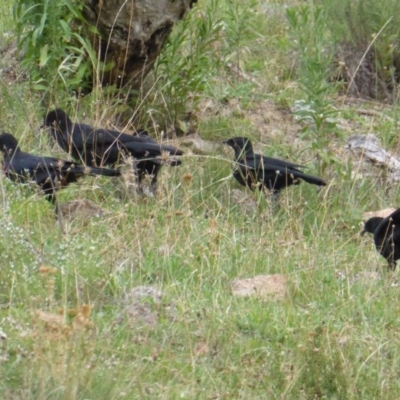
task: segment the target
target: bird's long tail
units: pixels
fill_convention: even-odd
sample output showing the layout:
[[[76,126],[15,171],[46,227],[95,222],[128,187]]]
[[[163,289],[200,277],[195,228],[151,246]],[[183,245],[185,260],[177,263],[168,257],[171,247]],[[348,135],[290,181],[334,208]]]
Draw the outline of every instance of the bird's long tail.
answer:
[[[182,164],[182,161],[177,159],[169,159],[166,163],[166,165],[173,166],[178,166]]]
[[[119,176],[121,175],[121,172],[117,170],[106,168],[86,167],[84,173],[90,175],[100,175],[112,177]]]
[[[306,174],[302,172],[298,171],[295,171],[297,172],[293,174],[295,178],[299,178],[311,184],[317,185],[320,186],[326,186],[326,182],[322,179],[318,177]]]
[[[166,159],[165,159],[161,157],[156,157],[152,158],[148,158],[150,159],[143,158],[145,159],[140,159],[137,161],[145,161],[147,160],[159,165],[178,166],[182,164],[182,161],[178,159],[169,157]]]
[[[161,151],[165,151],[170,153],[170,155],[172,155],[179,156],[184,154],[185,153],[181,150],[175,147],[163,144],[162,144],[158,146],[160,146]]]

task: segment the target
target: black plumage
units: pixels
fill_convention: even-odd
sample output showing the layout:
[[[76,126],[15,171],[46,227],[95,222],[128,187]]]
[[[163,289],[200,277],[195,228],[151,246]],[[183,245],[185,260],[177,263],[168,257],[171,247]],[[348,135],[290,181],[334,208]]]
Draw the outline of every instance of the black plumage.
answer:
[[[121,162],[122,152],[126,155],[130,155],[137,160],[134,164],[134,169],[138,176],[139,185],[146,174],[153,176],[151,183],[152,188],[155,188],[158,174],[162,165],[166,164],[172,166],[176,166],[181,164],[181,160],[174,158],[170,158],[169,155],[181,156],[184,152],[172,146],[156,143],[145,131],[140,130],[134,135],[123,133],[118,131],[96,128],[85,124],[73,123],[67,114],[62,109],[55,109],[46,114],[44,120],[44,126],[49,127],[51,135],[61,148],[70,154],[76,159],[87,165],[97,166],[108,165],[115,165]]]
[[[235,137],[223,142],[233,148],[235,152],[235,165],[233,175],[240,184],[249,187],[251,190],[267,188],[272,193],[278,194],[280,190],[292,185],[297,185],[302,180],[314,185],[325,186],[326,182],[320,178],[303,173],[300,169],[305,166],[282,160],[268,157],[254,153],[252,143],[248,138],[240,137]]]
[[[33,155],[20,150],[17,139],[12,135],[8,133],[0,133],[0,150],[3,154],[3,169],[6,176],[13,181],[24,182],[35,182],[44,193],[46,199],[55,204],[57,210],[55,191],[77,181],[82,175],[92,175],[119,176],[120,172],[112,169],[87,167],[57,158]]]
[[[373,234],[375,246],[378,252],[386,259],[391,270],[396,270],[396,262],[400,257],[400,208],[387,217],[386,218],[378,217],[373,217],[366,221],[364,225],[364,228],[361,234],[369,233]]]

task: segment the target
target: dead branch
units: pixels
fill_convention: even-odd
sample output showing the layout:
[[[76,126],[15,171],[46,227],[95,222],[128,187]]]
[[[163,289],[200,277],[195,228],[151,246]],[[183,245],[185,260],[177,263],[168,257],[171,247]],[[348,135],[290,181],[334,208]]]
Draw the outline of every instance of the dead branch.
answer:
[[[349,138],[346,143],[345,148],[357,155],[357,156],[374,165],[386,169],[392,182],[400,180],[400,161],[385,150],[380,147],[378,138],[372,134],[365,135],[355,135]]]

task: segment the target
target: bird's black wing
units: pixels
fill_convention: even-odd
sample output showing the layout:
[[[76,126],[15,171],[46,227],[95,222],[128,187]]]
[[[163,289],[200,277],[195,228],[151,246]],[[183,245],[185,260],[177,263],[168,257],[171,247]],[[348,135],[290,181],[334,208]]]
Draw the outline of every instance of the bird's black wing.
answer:
[[[82,174],[84,171],[84,167],[78,166],[71,162],[52,157],[43,157],[30,154],[28,153],[20,152],[10,161],[8,169],[18,175],[23,176],[29,175],[33,179],[40,185],[49,178],[53,180],[57,177],[65,176],[70,173]]]
[[[296,168],[304,167],[303,166],[285,161],[267,157],[255,154],[250,156],[246,156],[242,163],[246,165],[247,168],[250,168],[256,171],[259,179],[262,177],[261,173],[270,180],[271,174],[282,177],[289,175],[294,179],[302,179],[307,182],[313,184],[321,186],[325,186],[326,182],[321,178],[306,174]]]
[[[127,149],[134,157],[141,158],[150,156],[154,157],[159,155],[164,151],[168,152],[174,155],[181,155],[184,153],[175,147],[157,143],[143,131],[140,131],[139,135],[132,135],[116,131],[97,128],[95,129],[88,125],[82,124],[74,124],[73,139],[75,147],[85,146],[95,149],[101,149],[105,152],[114,148]]]
[[[75,180],[80,177],[84,175],[91,175],[116,176],[120,176],[121,172],[113,169],[105,168],[88,167],[68,161],[56,158],[50,157],[39,157],[41,162],[36,169],[36,175],[44,176],[47,174],[54,174],[66,184],[77,181]]]
[[[43,191],[50,201],[55,202],[54,192],[69,183],[77,181],[74,173],[70,174],[70,170],[76,167],[70,162],[64,162],[56,158],[35,156],[28,153],[18,152],[9,160],[4,163],[4,168],[6,176],[12,180],[23,182],[35,182]]]
[[[251,155],[247,155],[238,163],[244,165],[248,168],[252,169],[258,172],[264,171],[269,172],[273,172],[281,174],[285,174],[289,172],[295,172],[302,173],[294,167],[300,167],[296,164],[295,164],[267,157],[257,154],[253,154]]]
[[[305,168],[305,166],[287,161],[269,157],[263,156],[257,154],[254,156],[259,156],[259,158],[263,160],[264,164],[272,165],[283,168]]]

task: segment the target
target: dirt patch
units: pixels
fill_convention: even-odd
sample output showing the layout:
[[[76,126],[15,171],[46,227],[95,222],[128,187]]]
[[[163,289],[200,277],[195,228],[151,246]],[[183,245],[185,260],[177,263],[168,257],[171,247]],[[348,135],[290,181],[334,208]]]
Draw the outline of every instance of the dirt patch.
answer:
[[[80,199],[78,200],[73,200],[59,205],[60,212],[62,213],[63,217],[71,221],[77,218],[82,219],[86,219],[94,217],[101,217],[105,215],[104,211],[101,207],[90,201],[86,199]]]
[[[115,320],[115,324],[126,323],[131,329],[138,329],[146,327],[151,329],[158,325],[159,317],[167,319],[171,322],[177,321],[177,306],[172,302],[168,303],[163,301],[163,293],[158,287],[150,285],[148,286],[137,286],[128,291],[121,300],[120,306],[122,310]]]
[[[186,148],[194,154],[202,155],[216,152],[222,148],[222,144],[212,141],[208,141],[204,140],[197,134],[193,134],[187,135],[180,140],[179,146],[182,148]]]
[[[7,84],[11,84],[17,81],[26,80],[26,74],[21,70],[20,63],[21,61],[19,56],[18,58],[18,52],[16,39],[12,39],[12,34],[6,33],[4,35],[3,42],[0,46],[0,75],[3,81]]]
[[[289,111],[277,107],[275,103],[269,100],[264,100],[259,103],[252,109],[248,110],[246,115],[260,136],[260,141],[268,140],[268,138],[284,135],[284,140],[288,143],[294,141],[292,140],[297,138],[302,128],[300,124],[295,121],[292,115]]]
[[[256,296],[264,299],[275,300],[283,299],[285,297],[287,282],[286,276],[282,274],[274,274],[270,275],[259,275],[252,278],[244,279],[236,279],[231,282],[232,293],[237,296],[247,297],[248,296]]]
[[[363,271],[351,277],[351,283],[359,282],[364,284],[373,283],[383,278],[381,276],[378,272],[370,271]]]
[[[131,328],[142,326],[153,327],[157,325],[158,320],[157,307],[160,303],[162,296],[162,292],[155,286],[138,286],[126,293],[121,305],[123,309],[117,318],[116,323],[120,324],[125,321]]]
[[[366,220],[367,220],[373,217],[378,217],[385,218],[389,216],[391,214],[397,210],[394,208],[388,208],[384,209],[375,211],[371,211],[363,213],[363,219]]]
[[[291,143],[295,137],[297,138],[302,128],[300,124],[295,121],[290,111],[280,108],[272,100],[263,100],[253,104],[245,108],[242,107],[240,99],[229,99],[223,103],[210,99],[205,99],[200,102],[199,109],[201,110],[200,121],[218,115],[227,119],[240,117],[245,118],[251,123],[252,131],[258,133],[261,141],[266,141],[272,137],[278,137],[282,136],[286,142]]]
[[[255,200],[246,193],[238,189],[232,189],[230,196],[231,200],[234,204],[238,206],[238,207],[242,213],[250,215],[254,215],[257,211],[257,204]]]

